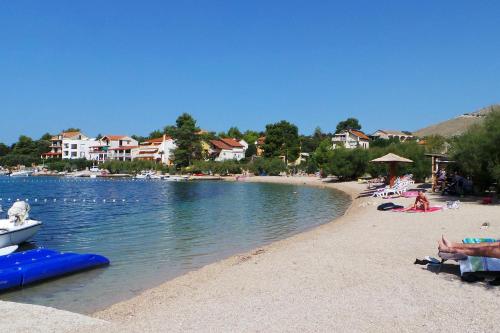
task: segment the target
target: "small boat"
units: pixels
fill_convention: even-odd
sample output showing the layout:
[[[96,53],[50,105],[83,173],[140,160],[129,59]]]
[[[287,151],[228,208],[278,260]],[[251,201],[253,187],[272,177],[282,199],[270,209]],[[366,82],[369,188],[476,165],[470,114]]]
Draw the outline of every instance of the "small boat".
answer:
[[[168,175],[170,176],[166,176],[163,178],[165,181],[180,182],[187,181],[189,180],[189,176],[172,176]]]
[[[31,170],[19,170],[21,171],[12,172],[10,175],[10,177],[27,177],[32,175],[33,173],[33,171]]]
[[[17,225],[13,224],[9,219],[0,219],[0,248],[8,247],[9,246],[18,245],[34,236],[39,229],[42,225],[42,222],[35,220],[30,219],[26,220],[21,224]]]
[[[17,201],[8,211],[8,219],[0,219],[0,251],[4,248],[11,247],[14,252],[18,245],[26,241],[36,234],[42,225],[42,222],[35,220],[29,219],[29,213],[30,207],[25,201]]]

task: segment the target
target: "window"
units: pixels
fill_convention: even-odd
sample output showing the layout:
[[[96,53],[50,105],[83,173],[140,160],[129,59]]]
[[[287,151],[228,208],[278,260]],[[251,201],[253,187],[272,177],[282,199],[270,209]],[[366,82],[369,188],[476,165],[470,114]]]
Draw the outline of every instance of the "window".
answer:
[[[71,152],[71,157],[77,157],[77,152]]]
[[[64,148],[68,148],[69,146],[69,144],[65,143],[64,146]]]
[[[71,144],[71,149],[75,149],[76,151],[77,147],[77,144]]]

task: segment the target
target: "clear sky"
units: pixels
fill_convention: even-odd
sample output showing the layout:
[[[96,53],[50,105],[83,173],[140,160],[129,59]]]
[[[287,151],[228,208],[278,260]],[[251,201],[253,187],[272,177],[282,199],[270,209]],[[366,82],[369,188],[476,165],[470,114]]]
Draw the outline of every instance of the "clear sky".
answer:
[[[0,142],[13,143],[21,133],[37,138],[46,132],[56,133],[66,127],[79,127],[87,134],[147,134],[154,129],[173,123],[180,112],[192,113],[202,128],[216,131],[225,130],[234,125],[242,129],[263,130],[267,123],[285,119],[297,124],[302,134],[311,133],[317,125],[325,131],[332,131],[338,122],[350,116],[359,118],[365,131],[370,132],[380,128],[412,130],[500,101],[500,1],[421,0],[417,1],[274,1],[270,0],[234,1],[118,1],[84,0],[78,1],[0,0]]]

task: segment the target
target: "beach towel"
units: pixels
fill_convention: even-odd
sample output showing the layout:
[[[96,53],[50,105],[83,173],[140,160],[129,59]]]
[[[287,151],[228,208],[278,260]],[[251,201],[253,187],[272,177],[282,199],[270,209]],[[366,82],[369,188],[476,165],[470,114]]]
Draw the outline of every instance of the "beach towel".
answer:
[[[410,198],[419,196],[418,195],[418,191],[406,191],[408,192],[404,192],[403,195],[406,198]]]
[[[464,256],[466,257],[464,259],[448,258],[451,259],[458,260],[460,267],[461,275],[464,275],[465,273],[482,272],[496,272],[500,271],[500,259],[496,258],[482,257]],[[497,239],[489,238],[466,238],[461,241],[465,244],[472,244],[493,242],[497,242]],[[446,259],[442,255],[441,258]]]
[[[500,259],[496,258],[484,257],[477,257],[469,256],[464,260],[459,260],[461,275],[464,275],[465,273],[480,272],[500,272]]]
[[[401,208],[393,209],[394,212],[398,212],[415,213],[421,213],[425,212],[429,213],[430,212],[434,212],[442,210],[442,207],[440,206],[432,206],[426,211],[422,210],[424,209],[417,208],[413,208],[409,209]]]

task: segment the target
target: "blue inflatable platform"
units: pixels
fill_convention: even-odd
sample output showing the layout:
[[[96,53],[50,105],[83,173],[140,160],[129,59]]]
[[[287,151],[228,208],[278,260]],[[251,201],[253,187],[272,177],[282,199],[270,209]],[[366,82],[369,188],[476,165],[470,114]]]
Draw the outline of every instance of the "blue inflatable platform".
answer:
[[[63,253],[46,249],[36,249],[3,256],[0,256],[0,291],[13,288],[18,288],[36,282],[102,266],[110,264],[108,259],[100,255],[90,254]]]

